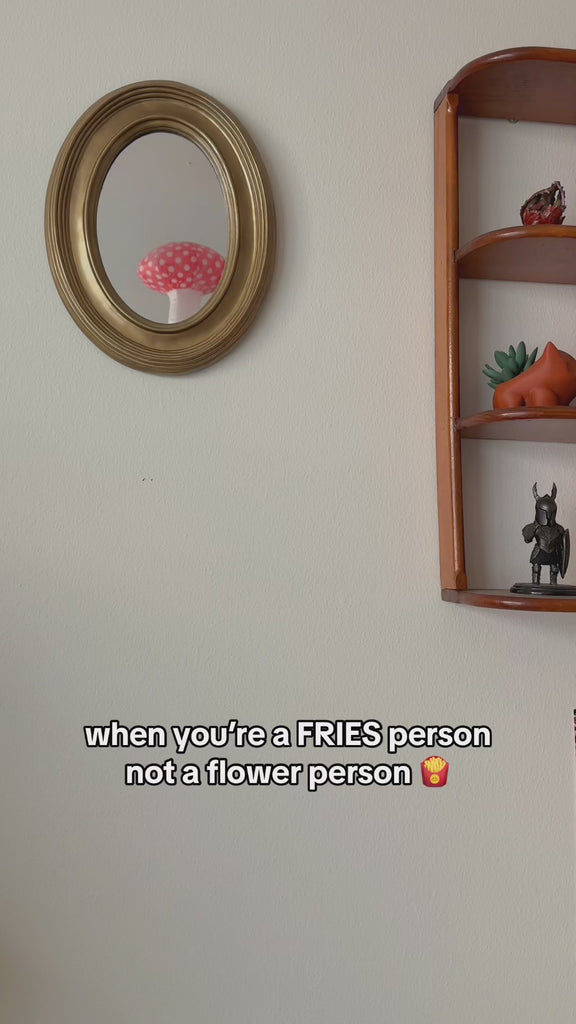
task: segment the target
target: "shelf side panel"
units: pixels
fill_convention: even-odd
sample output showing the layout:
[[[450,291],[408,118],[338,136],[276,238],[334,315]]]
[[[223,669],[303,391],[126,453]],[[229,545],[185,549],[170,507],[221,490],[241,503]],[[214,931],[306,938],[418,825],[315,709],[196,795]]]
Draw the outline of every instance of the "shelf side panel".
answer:
[[[459,414],[459,338],[458,270],[455,260],[455,252],[458,246],[458,97],[449,93],[436,109],[434,118],[435,148],[435,325],[436,347],[436,442],[441,584],[443,589],[463,590],[467,588],[465,569],[462,494],[461,450],[460,437],[453,426]]]

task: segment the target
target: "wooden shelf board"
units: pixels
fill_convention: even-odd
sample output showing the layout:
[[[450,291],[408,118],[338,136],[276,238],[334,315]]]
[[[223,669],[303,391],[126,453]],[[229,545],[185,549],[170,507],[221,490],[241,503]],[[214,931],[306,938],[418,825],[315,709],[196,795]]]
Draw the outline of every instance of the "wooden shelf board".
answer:
[[[460,278],[576,285],[576,225],[535,225],[509,227],[484,234],[470,241],[456,251],[455,256]]]
[[[513,440],[548,443],[576,443],[576,407],[557,406],[533,408],[529,407],[501,410],[490,410],[467,417],[459,418],[455,421],[455,427],[462,438],[501,440]]]
[[[461,69],[442,91],[435,104],[435,110],[447,94],[456,94],[459,98],[459,114],[465,116],[546,122],[562,124],[576,124],[576,54],[574,50],[542,47],[520,47],[490,53],[471,62]]]
[[[576,612],[576,597],[540,597],[510,593],[510,591],[502,590],[444,590],[442,592],[442,599],[449,602],[488,608],[524,611],[555,612]]]

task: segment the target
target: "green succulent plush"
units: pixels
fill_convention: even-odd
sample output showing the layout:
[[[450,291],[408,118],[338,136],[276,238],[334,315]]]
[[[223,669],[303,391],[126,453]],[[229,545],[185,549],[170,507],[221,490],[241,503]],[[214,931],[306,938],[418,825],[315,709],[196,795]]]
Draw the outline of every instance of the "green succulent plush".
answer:
[[[534,364],[538,350],[537,346],[528,356],[525,344],[522,340],[515,349],[511,344],[507,353],[500,351],[494,351],[494,358],[500,370],[495,369],[486,364],[482,372],[489,378],[487,382],[490,387],[494,389],[500,384],[512,379]]]

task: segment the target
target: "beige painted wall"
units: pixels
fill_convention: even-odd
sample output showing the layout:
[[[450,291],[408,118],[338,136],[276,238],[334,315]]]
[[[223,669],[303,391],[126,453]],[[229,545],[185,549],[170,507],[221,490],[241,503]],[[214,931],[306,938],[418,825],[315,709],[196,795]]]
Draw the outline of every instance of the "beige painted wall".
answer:
[[[271,1024],[531,1024],[574,1020],[574,769],[571,712],[576,702],[574,618],[458,609],[439,600],[433,431],[432,102],[446,80],[473,56],[513,44],[576,45],[576,10],[521,0],[512,3],[295,1],[46,3],[22,0],[3,9],[0,124],[2,140],[1,361],[2,572],[0,1015],[3,1024]],[[175,380],[149,377],[115,364],[81,336],[54,291],[43,248],[43,197],[56,151],[76,117],[100,95],[127,82],[157,77],[180,80],[205,90],[233,109],[258,141],[274,183],[280,231],[278,267],[269,297],[251,334],[227,359],[197,375]],[[124,789],[122,752],[85,750],[81,726],[116,718],[131,724],[241,721],[271,725],[312,717],[377,717],[385,723],[486,723],[495,731],[491,751],[450,750],[451,780],[445,789],[331,788],[312,795],[301,789]],[[469,457],[471,567],[504,585],[526,569],[518,528],[530,518],[532,482],[559,483],[560,521],[576,529],[574,451],[478,445]],[[480,349],[553,336],[574,352],[573,291],[492,287],[488,301],[469,294]],[[497,201],[516,210],[527,193],[559,176],[576,197],[572,135],[564,130],[533,145],[532,130],[505,124],[486,136],[485,161],[502,154],[504,191]],[[501,499],[511,544],[488,554],[488,534],[474,511],[483,504],[490,523]],[[488,227],[506,214],[477,200]],[[421,752],[402,756],[417,770]],[[478,215],[472,198],[467,223]]]

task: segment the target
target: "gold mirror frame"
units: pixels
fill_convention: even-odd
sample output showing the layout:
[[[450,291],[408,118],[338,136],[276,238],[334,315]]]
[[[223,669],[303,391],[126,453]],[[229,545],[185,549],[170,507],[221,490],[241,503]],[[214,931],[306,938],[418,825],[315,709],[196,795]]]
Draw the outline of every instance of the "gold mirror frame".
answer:
[[[272,275],[275,249],[275,218],[271,190],[262,160],[246,131],[226,108],[200,91],[175,82],[149,81],[129,85],[106,95],[89,108],[73,127],[58,155],[48,186],[45,216],[46,245],[52,274],[61,298],[78,326],[98,347],[120,363],[151,373],[180,374],[203,368],[227,354],[249,328],[264,297]],[[210,160],[220,180],[228,208],[229,242],[225,273],[215,295],[194,317],[176,324],[158,324],[137,314],[122,301],[106,275],[98,247],[96,225],[98,202],[105,177],[118,154],[135,139],[152,132],[172,132],[193,141]]]

